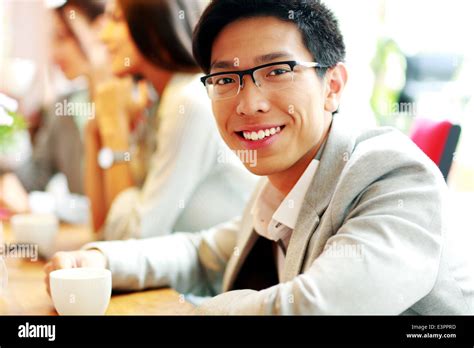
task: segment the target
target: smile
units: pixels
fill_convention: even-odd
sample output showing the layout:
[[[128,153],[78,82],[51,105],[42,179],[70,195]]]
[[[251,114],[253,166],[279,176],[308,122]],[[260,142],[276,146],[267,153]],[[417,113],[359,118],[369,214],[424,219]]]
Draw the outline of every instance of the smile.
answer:
[[[276,126],[265,128],[249,130],[244,130],[235,132],[247,148],[251,148],[253,149],[263,147],[271,144],[275,139],[282,131],[286,127],[283,125],[281,126]]]
[[[243,137],[248,140],[257,141],[257,140],[261,140],[267,137],[269,137],[281,131],[281,127],[277,126],[279,127],[273,127],[268,129],[264,129],[257,131],[245,131],[241,132]]]

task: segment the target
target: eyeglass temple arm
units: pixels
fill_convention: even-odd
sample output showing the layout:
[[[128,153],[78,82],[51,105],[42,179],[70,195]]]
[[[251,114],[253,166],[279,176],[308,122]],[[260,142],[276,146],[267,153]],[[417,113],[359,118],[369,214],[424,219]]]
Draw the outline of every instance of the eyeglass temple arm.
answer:
[[[327,65],[321,65],[320,63],[314,62],[299,62],[298,60],[297,64],[305,67],[312,68],[328,68],[331,66]]]

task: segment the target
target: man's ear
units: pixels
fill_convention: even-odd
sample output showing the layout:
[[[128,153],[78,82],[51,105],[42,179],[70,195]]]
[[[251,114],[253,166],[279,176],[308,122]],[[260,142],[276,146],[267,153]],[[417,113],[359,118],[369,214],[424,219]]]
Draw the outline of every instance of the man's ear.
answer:
[[[337,63],[336,67],[331,68],[326,72],[325,79],[326,90],[325,101],[324,107],[327,112],[333,113],[338,110],[341,97],[342,93],[347,82],[347,71],[346,67],[344,63]]]

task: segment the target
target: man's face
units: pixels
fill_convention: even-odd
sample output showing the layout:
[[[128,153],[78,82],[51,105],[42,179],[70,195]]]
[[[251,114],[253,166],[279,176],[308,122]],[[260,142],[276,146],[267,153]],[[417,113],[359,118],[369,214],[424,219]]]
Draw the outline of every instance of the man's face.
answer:
[[[244,86],[235,97],[213,101],[213,109],[221,135],[231,150],[257,150],[257,166],[244,163],[251,172],[258,175],[270,175],[287,170],[308,154],[314,155],[314,150],[326,134],[332,111],[327,107],[328,87],[326,81],[319,79],[314,68],[296,67],[294,75],[294,81],[289,88],[268,91],[259,89],[248,74],[244,78]],[[213,44],[211,60],[211,73],[238,70],[245,70],[263,64],[288,60],[310,62],[314,60],[311,54],[305,46],[300,32],[295,24],[270,17],[257,17],[234,22],[225,27],[219,34]],[[243,132],[248,136],[253,130],[256,134],[260,130],[268,130],[269,136],[257,141],[245,138]],[[227,66],[220,62],[228,62]]]
[[[51,11],[53,20],[52,25],[52,34],[51,32],[52,40],[52,57],[53,61],[62,71],[66,77],[71,80],[76,78],[79,76],[86,74],[89,69],[89,63],[83,53],[77,40],[58,13],[57,11]],[[78,16],[82,14],[78,9],[76,12]],[[69,13],[70,9],[66,11]]]

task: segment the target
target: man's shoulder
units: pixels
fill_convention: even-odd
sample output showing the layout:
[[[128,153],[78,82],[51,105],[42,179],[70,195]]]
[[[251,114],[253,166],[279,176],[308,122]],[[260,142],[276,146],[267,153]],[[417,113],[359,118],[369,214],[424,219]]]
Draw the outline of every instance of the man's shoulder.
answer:
[[[437,167],[410,138],[395,128],[387,127],[379,127],[358,132],[355,136],[353,151],[349,159],[349,164],[356,165],[364,165],[371,169],[390,170],[397,168],[403,167],[407,168],[412,167],[422,168],[424,172],[428,172],[434,175],[440,174]]]
[[[436,164],[432,161],[405,135],[396,129],[387,127],[379,127],[366,130],[340,129],[336,132],[340,138],[339,142],[344,142],[343,148],[347,151],[341,154],[344,164],[337,180],[339,188],[349,192],[357,192],[377,183],[388,190],[396,189],[402,187],[417,187],[423,184],[439,191],[445,186],[445,182]]]
[[[360,154],[358,155],[368,154],[368,155],[380,153],[386,153],[395,154],[399,153],[408,157],[415,157],[422,159],[424,156],[420,149],[405,135],[397,129],[390,127],[376,127],[373,128],[361,130],[356,133],[355,138],[354,154]]]

